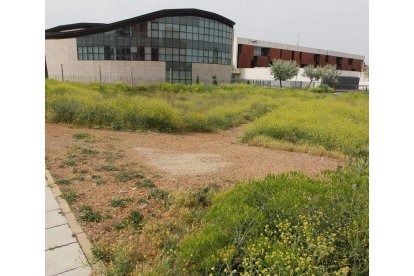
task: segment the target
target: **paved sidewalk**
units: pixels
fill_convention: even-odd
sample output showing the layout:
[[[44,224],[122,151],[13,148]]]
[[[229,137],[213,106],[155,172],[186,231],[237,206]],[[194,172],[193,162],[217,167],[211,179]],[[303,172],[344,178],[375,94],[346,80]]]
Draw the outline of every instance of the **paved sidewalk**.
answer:
[[[48,186],[46,180],[46,193],[45,198],[46,202],[45,225],[45,275],[78,276],[90,276],[92,271],[84,254],[78,242],[73,233],[73,229],[70,228],[67,219],[61,214],[63,213],[52,191]]]

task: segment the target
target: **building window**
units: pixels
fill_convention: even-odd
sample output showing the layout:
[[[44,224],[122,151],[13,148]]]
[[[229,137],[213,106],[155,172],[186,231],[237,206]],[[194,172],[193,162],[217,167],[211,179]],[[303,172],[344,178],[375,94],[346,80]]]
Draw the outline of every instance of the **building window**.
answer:
[[[254,56],[260,56],[261,54],[261,47],[254,47]]]
[[[315,65],[319,65],[320,63],[320,54],[315,54],[314,57],[314,61]]]
[[[343,58],[341,57],[337,57],[336,60],[337,69],[341,70],[342,68],[342,64]]]
[[[348,65],[351,65],[352,67],[353,63],[353,59],[349,58],[351,59],[348,59]]]
[[[328,63],[329,61],[329,56],[327,54],[325,57],[325,63]]]
[[[231,61],[233,30],[230,26],[209,19],[193,16],[177,16],[160,18],[102,33],[84,36],[77,38],[77,54],[78,60],[127,60],[140,61],[144,60],[161,61],[165,61],[174,64],[190,64],[189,68],[177,70],[174,66],[174,71],[184,73],[175,73],[172,80],[187,83],[192,81],[191,70],[191,63],[195,62],[200,63],[212,63],[217,64],[230,65]],[[256,56],[268,56],[269,52],[268,48],[257,47],[256,52]],[[241,51],[241,44],[239,47],[239,54]]]

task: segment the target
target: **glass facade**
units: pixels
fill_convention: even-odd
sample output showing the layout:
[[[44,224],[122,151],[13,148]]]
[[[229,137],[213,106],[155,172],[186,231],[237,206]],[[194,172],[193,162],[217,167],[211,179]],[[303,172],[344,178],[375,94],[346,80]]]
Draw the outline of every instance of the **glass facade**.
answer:
[[[173,16],[160,18],[110,31],[81,37],[77,37],[77,44],[78,60],[127,60],[150,61],[166,61],[166,81],[170,82],[170,75],[173,82],[192,84],[192,63],[201,63],[231,65],[231,60],[233,33],[233,28],[220,22],[205,18],[193,16]]]

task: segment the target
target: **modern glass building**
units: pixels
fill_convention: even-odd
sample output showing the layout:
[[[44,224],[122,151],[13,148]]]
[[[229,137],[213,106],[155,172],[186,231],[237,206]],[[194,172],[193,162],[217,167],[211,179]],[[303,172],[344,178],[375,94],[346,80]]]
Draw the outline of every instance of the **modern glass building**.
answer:
[[[209,82],[215,75],[219,81],[230,81],[231,73],[233,34],[234,22],[217,14],[196,9],[171,9],[164,10],[109,24],[82,23],[60,26],[46,30],[46,65],[50,77],[55,76],[59,79],[74,79],[82,80],[82,76],[93,75],[97,82],[98,72],[100,80],[108,75],[116,76],[123,80],[130,77],[133,83],[135,78],[173,82],[191,84],[198,78],[202,81]]]

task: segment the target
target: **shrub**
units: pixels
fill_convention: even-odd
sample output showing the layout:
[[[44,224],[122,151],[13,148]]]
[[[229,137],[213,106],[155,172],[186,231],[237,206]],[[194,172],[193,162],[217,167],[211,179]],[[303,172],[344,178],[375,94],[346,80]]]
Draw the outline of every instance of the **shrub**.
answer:
[[[309,178],[300,173],[289,173],[275,176],[271,174],[262,181],[256,180],[239,183],[231,190],[218,194],[204,218],[201,230],[189,236],[180,244],[175,265],[178,269],[185,269],[189,274],[194,275],[213,273],[223,275],[235,270],[240,275],[272,274],[278,273],[291,275],[312,274],[334,274],[348,269],[354,275],[368,274],[368,164],[360,161],[347,169],[339,169],[334,172],[327,172],[324,180]]]
[[[316,93],[331,93],[335,92],[335,89],[324,84],[320,84],[320,85],[309,89],[309,91]]]

